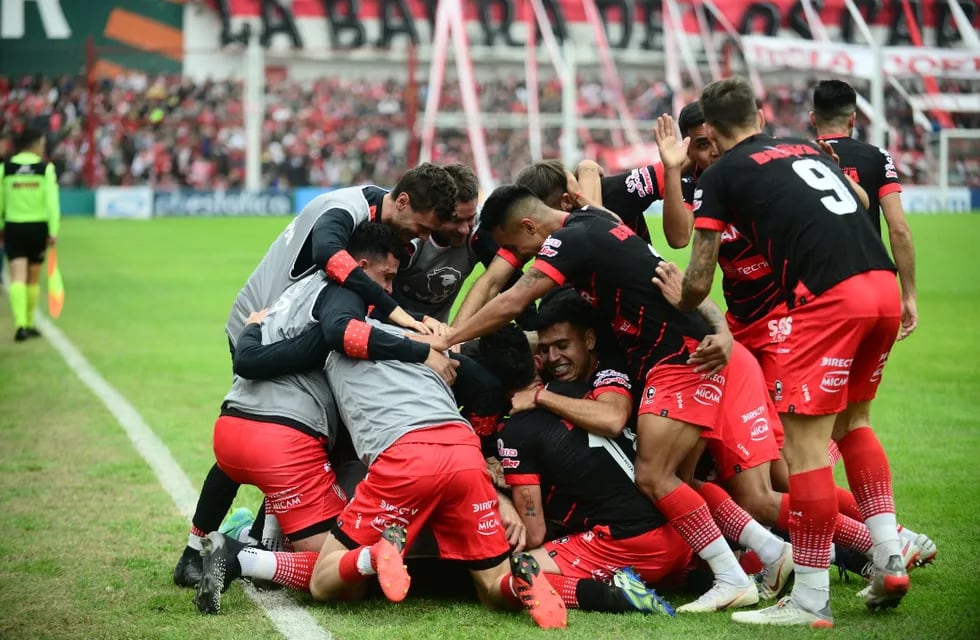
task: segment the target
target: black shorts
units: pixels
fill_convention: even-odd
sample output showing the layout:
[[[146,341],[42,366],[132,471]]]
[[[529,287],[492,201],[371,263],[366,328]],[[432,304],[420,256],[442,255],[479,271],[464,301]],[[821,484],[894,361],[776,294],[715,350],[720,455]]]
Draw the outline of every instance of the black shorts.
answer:
[[[7,222],[3,229],[5,252],[10,260],[21,258],[26,258],[29,263],[43,263],[47,246],[48,232],[48,224],[44,222]]]

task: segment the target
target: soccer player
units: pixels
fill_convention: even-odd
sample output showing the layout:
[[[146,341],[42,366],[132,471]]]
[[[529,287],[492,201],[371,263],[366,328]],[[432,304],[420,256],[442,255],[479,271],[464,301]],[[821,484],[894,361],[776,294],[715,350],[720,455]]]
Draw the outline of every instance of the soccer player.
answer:
[[[850,85],[840,80],[826,80],[818,83],[813,92],[813,109],[810,113],[810,121],[817,131],[818,139],[829,144],[839,158],[842,171],[866,188],[870,201],[867,207],[873,227],[880,234],[882,213],[887,224],[889,241],[898,271],[902,295],[902,322],[898,340],[908,337],[916,328],[918,319],[916,302],[915,269],[915,252],[911,231],[903,211],[900,195],[901,189],[896,168],[890,155],[886,150],[856,140],[852,137],[856,116],[856,93]]]
[[[309,203],[275,240],[236,298],[226,324],[226,332],[232,352],[249,314],[255,310],[267,308],[293,283],[318,269],[324,271],[329,278],[358,294],[382,316],[394,322],[428,332],[429,328],[404,311],[379,285],[368,278],[346,250],[346,245],[356,227],[367,221],[381,222],[394,228],[406,242],[415,237],[428,236],[434,228],[450,221],[455,211],[457,189],[451,175],[440,167],[426,163],[405,172],[391,192],[372,185],[341,189],[321,195]],[[205,479],[194,516],[188,542],[174,570],[174,582],[180,586],[194,586],[200,578],[198,547],[201,539],[194,530],[207,532],[216,529],[221,517],[227,512],[239,487],[215,464]],[[259,518],[252,533],[261,535]]]
[[[669,578],[682,579],[691,558],[691,549],[633,482],[633,446],[629,439],[621,435],[613,438],[592,435],[549,411],[533,410],[512,415],[498,434],[498,453],[517,508],[527,527],[530,552],[569,607],[598,611],[639,611],[673,614],[673,609],[643,583],[661,583]],[[541,388],[532,354],[524,333],[510,324],[480,339],[481,362],[505,384],[510,395]],[[553,394],[574,403],[592,386],[580,380],[552,381]],[[546,517],[563,519],[574,533],[549,542],[546,537]],[[555,513],[555,504],[572,505]],[[621,570],[630,565],[636,572]]]
[[[715,585],[699,599],[682,607],[678,611],[711,611],[757,603],[758,591],[738,563],[700,496],[680,479],[682,462],[698,454],[702,432],[715,425],[720,397],[728,372],[724,364],[732,339],[720,311],[710,301],[701,307],[719,333],[713,335],[699,314],[678,312],[650,282],[661,259],[649,245],[607,212],[593,208],[567,213],[549,207],[526,188],[510,185],[497,188],[484,205],[481,224],[491,231],[499,245],[523,262],[537,255],[536,261],[514,286],[492,300],[473,317],[434,342],[434,346],[461,342],[491,332],[515,317],[521,308],[568,281],[596,307],[601,323],[609,325],[619,349],[625,352],[630,375],[645,382],[638,420],[637,484],[715,573]]]
[[[790,508],[801,515],[789,521],[797,576],[791,596],[764,610],[732,615],[740,623],[833,626],[829,603],[829,564],[831,540],[837,516],[837,497],[826,448],[832,435],[837,441],[847,469],[849,482],[874,542],[875,570],[867,597],[868,607],[896,606],[910,585],[901,559],[887,456],[870,428],[851,428],[835,433],[835,416],[872,400],[900,324],[901,306],[891,261],[840,168],[812,142],[763,136],[751,86],[741,77],[710,83],[699,99],[710,137],[724,155],[701,176],[694,204],[695,230],[691,261],[684,275],[680,308],[692,309],[709,294],[723,229],[734,223],[764,255],[775,275],[788,310],[770,381],[786,434],[785,450],[790,469]]]
[[[546,628],[566,626],[565,606],[555,591],[538,578],[540,567],[528,554],[517,554],[511,562],[509,545],[501,524],[496,497],[476,435],[458,413],[453,396],[443,380],[426,367],[392,361],[357,360],[332,352],[327,361],[327,376],[359,457],[370,469],[323,546],[310,583],[312,596],[321,601],[341,597],[359,586],[368,576],[377,574],[384,594],[393,601],[401,601],[407,592],[410,579],[402,563],[401,551],[410,546],[423,525],[428,524],[437,539],[440,557],[468,564],[481,601],[488,606],[508,608],[525,605],[537,625]],[[382,331],[401,332],[397,327],[378,326]]]
[[[34,315],[40,295],[40,275],[47,247],[55,247],[60,225],[59,191],[54,164],[44,160],[45,136],[41,131],[26,127],[20,135],[17,144],[18,153],[0,164],[0,245],[4,245],[9,263],[9,281],[8,290],[13,319],[16,328],[14,340],[20,342],[40,335],[34,324]]]

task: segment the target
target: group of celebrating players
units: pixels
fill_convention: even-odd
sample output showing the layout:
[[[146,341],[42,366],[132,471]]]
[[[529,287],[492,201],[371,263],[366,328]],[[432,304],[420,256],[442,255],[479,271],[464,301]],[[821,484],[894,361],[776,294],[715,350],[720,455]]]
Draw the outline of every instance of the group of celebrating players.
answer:
[[[279,235],[236,299],[226,327],[236,375],[214,428],[215,464],[205,481],[187,544],[174,572],[176,584],[196,587],[195,602],[203,613],[219,612],[222,592],[239,576],[309,591],[317,600],[359,598],[373,575],[386,598],[401,602],[410,586],[405,554],[423,547],[468,569],[483,605],[526,610],[540,628],[566,627],[568,609],[676,614],[655,589],[691,583],[701,564],[714,576],[709,589],[675,611],[692,613],[744,608],[781,598],[769,607],[736,611],[739,623],[831,627],[829,568],[832,561],[865,574],[862,596],[871,610],[897,606],[910,587],[908,570],[936,558],[933,540],[897,524],[888,460],[870,425],[870,407],[894,341],[912,333],[917,323],[913,246],[901,208],[896,170],[886,152],[851,139],[857,96],[841,81],[822,81],[813,92],[817,142],[769,137],[749,83],[737,77],[712,83],[678,115],[679,138],[669,115],[657,121],[661,162],[611,177],[586,160],[572,173],[556,161],[537,162],[489,195],[477,219],[478,181],[468,166],[423,164],[406,172],[390,192],[374,186],[344,188],[315,198]],[[235,537],[217,531],[241,483],[259,487],[266,499],[251,531]],[[671,247],[693,247],[686,271],[662,259],[652,245],[644,210],[663,199],[663,233]],[[487,266],[447,326],[454,299],[478,261]],[[727,314],[708,298],[717,264],[721,266]],[[271,522],[277,522],[289,545],[260,544]],[[850,491],[836,486],[831,467],[844,460]],[[880,239],[880,209],[888,225],[894,264]]]

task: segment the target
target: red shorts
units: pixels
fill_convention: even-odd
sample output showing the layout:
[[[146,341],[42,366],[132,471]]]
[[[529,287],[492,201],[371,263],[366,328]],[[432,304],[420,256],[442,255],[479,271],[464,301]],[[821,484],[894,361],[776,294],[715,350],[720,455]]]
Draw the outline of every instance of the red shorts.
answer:
[[[779,459],[780,455],[773,428],[780,421],[765,386],[763,375],[759,365],[746,348],[735,341],[726,374],[727,380],[719,411],[719,424],[715,431],[720,437],[708,440],[707,447],[715,461],[717,470],[722,480],[728,480],[735,474],[767,462]]]
[[[812,296],[801,283],[795,292],[796,299],[803,301],[787,316],[792,327],[777,353],[772,383],[775,406],[780,413],[796,413],[806,415],[832,415],[840,412],[850,403],[870,400],[874,398],[892,346],[897,336],[901,318],[900,296],[896,279],[892,272],[879,270],[862,273],[846,279],[818,296]]]
[[[283,533],[287,536],[336,517],[345,506],[348,498],[336,479],[325,449],[326,438],[318,439],[289,426],[228,416],[220,416],[215,423],[213,439],[214,452],[219,467],[235,482],[254,485],[266,495],[266,508],[276,515]]]
[[[754,357],[761,367],[767,383],[774,379],[769,374],[774,370],[776,355],[780,345],[788,334],[791,323],[787,323],[788,310],[784,302],[775,307],[766,315],[751,323],[743,324],[727,316],[729,326],[736,341],[742,344]]]
[[[391,524],[401,524],[407,528],[407,548],[411,545],[424,525],[428,525],[435,537],[440,558],[476,562],[503,560],[510,550],[499,512],[496,492],[490,480],[477,436],[466,425],[448,424],[405,434],[387,449],[371,464],[363,481],[357,486],[353,499],[340,516],[337,525],[341,533],[358,545],[367,546],[377,541],[385,528]]]
[[[607,526],[596,526],[592,530],[546,542],[543,547],[553,559],[564,576],[583,579],[593,579],[608,582],[615,570],[625,567],[633,567],[646,583],[655,584],[674,574],[684,573],[692,554],[691,548],[669,523],[658,528],[630,538],[612,539]]]
[[[702,437],[721,437],[713,431],[718,417],[719,405],[724,391],[727,367],[717,374],[706,377],[701,373],[695,373],[693,365],[681,364],[663,364],[652,367],[646,374],[643,393],[637,415],[653,414],[702,427]],[[693,352],[699,342],[688,338],[688,350]]]

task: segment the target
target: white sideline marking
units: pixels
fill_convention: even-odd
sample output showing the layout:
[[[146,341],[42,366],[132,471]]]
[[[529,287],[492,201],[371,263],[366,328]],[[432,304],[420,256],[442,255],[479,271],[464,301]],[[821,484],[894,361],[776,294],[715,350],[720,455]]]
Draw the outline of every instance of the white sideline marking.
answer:
[[[100,375],[68,338],[45,316],[38,312],[36,320],[45,338],[52,344],[75,374],[101,401],[116,419],[140,454],[148,464],[181,513],[190,521],[196,507],[197,495],[189,479],[163,443],[134,407]],[[259,592],[252,585],[243,583],[244,590],[250,599],[263,609],[281,635],[288,640],[332,640],[332,635],[320,626],[312,616],[282,591]]]

